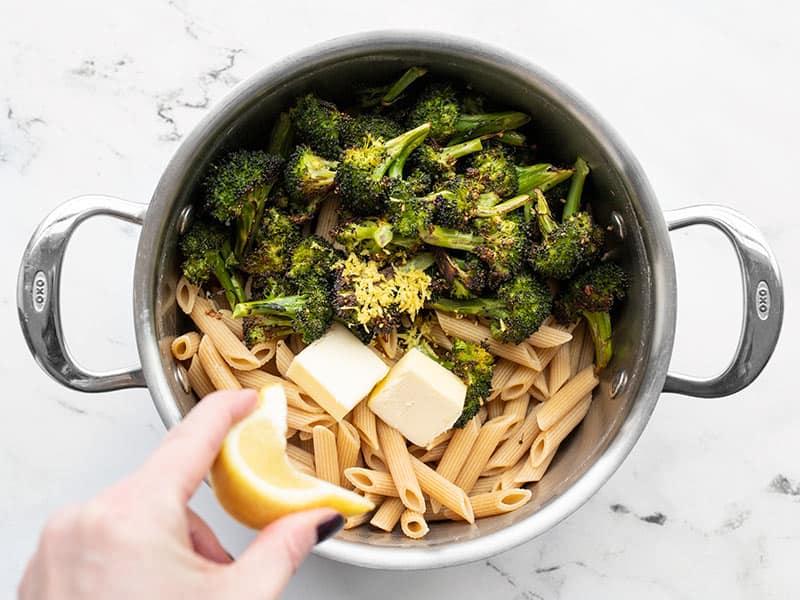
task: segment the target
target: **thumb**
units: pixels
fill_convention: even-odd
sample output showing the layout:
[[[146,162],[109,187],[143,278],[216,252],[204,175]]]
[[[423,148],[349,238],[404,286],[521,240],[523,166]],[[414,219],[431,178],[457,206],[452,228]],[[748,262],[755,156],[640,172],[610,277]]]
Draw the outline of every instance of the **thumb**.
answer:
[[[232,567],[236,587],[243,591],[238,597],[254,597],[253,591],[258,591],[257,597],[277,599],[314,545],[334,535],[342,528],[344,521],[343,517],[332,509],[320,508],[288,515],[276,521],[265,528]]]

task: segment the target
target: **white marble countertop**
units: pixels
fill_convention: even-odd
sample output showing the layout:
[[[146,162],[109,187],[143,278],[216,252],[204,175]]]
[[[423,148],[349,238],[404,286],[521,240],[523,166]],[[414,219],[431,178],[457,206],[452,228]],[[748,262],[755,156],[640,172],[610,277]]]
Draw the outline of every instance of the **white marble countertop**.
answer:
[[[0,597],[11,596],[46,515],[64,502],[83,499],[137,466],[164,434],[145,390],[88,396],[62,388],[39,371],[23,343],[15,313],[15,284],[19,258],[33,228],[52,207],[69,197],[93,191],[145,202],[182,137],[233,84],[286,54],[339,34],[388,27],[437,29],[477,38],[530,58],[573,87],[616,127],[639,157],[665,209],[703,202],[726,204],[744,211],[765,231],[782,263],[788,299],[798,290],[798,195],[791,169],[800,163],[800,80],[797,75],[799,8],[790,2],[677,2],[657,7],[634,1],[517,3],[462,3],[407,2],[392,11],[367,2],[345,3],[345,7],[309,2],[285,3],[290,9],[264,3],[152,0],[128,4],[85,0],[67,3],[7,3],[0,27],[0,187],[3,199],[0,311],[0,373],[8,384],[0,428]],[[311,557],[293,581],[286,598],[436,597],[534,599],[602,597],[627,598],[790,598],[800,594],[800,407],[791,391],[790,339],[799,331],[796,314],[787,311],[782,344],[757,383],[731,398],[709,401],[664,395],[636,449],[604,488],[579,511],[545,535],[517,549],[475,565],[413,575],[362,570]],[[81,361],[99,370],[137,362],[131,319],[131,281],[137,229],[101,219],[83,227],[69,250],[63,288],[67,338]],[[708,375],[724,366],[736,342],[741,311],[738,273],[733,253],[720,235],[697,229],[673,234],[680,287],[678,332],[673,368]],[[193,503],[233,549],[244,543],[240,534],[203,489]]]

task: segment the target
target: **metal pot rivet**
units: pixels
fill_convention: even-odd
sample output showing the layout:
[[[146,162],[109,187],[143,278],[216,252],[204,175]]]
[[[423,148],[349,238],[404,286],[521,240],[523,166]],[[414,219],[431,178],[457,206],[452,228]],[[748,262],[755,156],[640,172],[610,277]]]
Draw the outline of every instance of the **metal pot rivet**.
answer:
[[[187,370],[181,365],[176,365],[175,372],[176,378],[183,389],[187,394],[191,392],[191,388],[189,383],[188,374]]]
[[[193,205],[190,204],[183,208],[179,214],[177,221],[177,230],[179,235],[183,235],[192,223],[194,210]]]
[[[625,236],[624,220],[622,216],[617,210],[611,212],[610,216],[611,226],[612,232],[621,240],[623,240]]]
[[[610,387],[610,397],[613,398],[617,396],[621,392],[622,392],[628,380],[627,372],[623,370],[619,370],[615,374]]]

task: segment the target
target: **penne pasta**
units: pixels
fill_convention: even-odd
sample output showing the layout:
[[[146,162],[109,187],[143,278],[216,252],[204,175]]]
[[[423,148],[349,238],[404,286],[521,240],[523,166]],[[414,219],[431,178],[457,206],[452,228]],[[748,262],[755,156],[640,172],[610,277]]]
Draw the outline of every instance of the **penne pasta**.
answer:
[[[315,473],[314,454],[303,449],[291,443],[287,443],[287,455],[296,463],[302,464],[309,468],[313,472]]]
[[[252,346],[249,351],[256,357],[260,367],[262,367],[275,356],[276,348],[276,340],[268,340],[270,341],[261,342]]]
[[[241,389],[242,387],[223,358],[214,344],[210,336],[204,335],[200,342],[197,354],[203,369],[215,389],[222,390],[232,390]]]
[[[340,473],[336,437],[327,427],[319,425],[313,427],[312,432],[312,438],[314,450],[315,468],[317,478],[327,481],[335,485],[340,485]]]
[[[523,455],[514,466],[506,469],[498,476],[495,487],[490,491],[496,491],[520,487],[516,480],[517,474],[524,468],[530,465],[529,455]]]
[[[505,401],[513,400],[527,395],[528,391],[534,383],[540,372],[526,367],[517,366],[500,391],[500,398]]]
[[[408,452],[404,438],[398,431],[377,419],[377,430],[380,446],[387,466],[404,505],[411,510],[421,513],[425,513],[425,503],[421,489],[411,464],[412,457]]]
[[[469,457],[472,448],[478,436],[481,426],[480,418],[476,416],[462,428],[455,431],[438,464],[436,470],[437,474],[450,481],[454,481]],[[441,506],[437,500],[431,500],[431,507],[434,512],[438,511]]]
[[[530,460],[533,467],[540,466],[548,455],[554,452],[557,447],[582,420],[588,411],[592,399],[592,395],[587,395],[566,414],[561,420],[556,423],[549,429],[541,432],[534,441],[530,450]]]
[[[352,467],[344,471],[345,478],[356,488],[365,492],[384,496],[399,497],[399,492],[390,474],[386,472],[382,472],[364,468]]]
[[[512,483],[518,485],[522,483],[537,482],[541,480],[551,463],[558,449],[557,445],[542,461],[538,466],[533,466],[530,460],[524,460],[520,468],[515,471]]]
[[[494,475],[496,476],[480,477],[473,487],[471,493],[474,495],[496,491],[496,489],[500,489],[500,482],[503,475]],[[511,470],[506,470],[503,474],[508,472]]]
[[[304,474],[308,475],[312,477],[316,477],[317,475],[314,469],[303,463],[298,461],[291,457],[289,457],[289,461],[292,465],[294,469]]]
[[[412,454],[420,460],[425,463],[436,462],[440,461],[449,444],[441,444],[418,455],[413,453]]]
[[[370,511],[359,515],[350,516],[345,519],[345,523],[342,529],[348,530],[357,527],[366,523],[370,520]],[[381,504],[384,499],[384,497],[369,493],[365,493],[363,496],[377,506]]]
[[[469,459],[464,465],[455,480],[457,486],[468,493],[477,481],[495,450],[501,438],[511,424],[511,418],[502,416],[486,422],[481,429],[470,453]]]
[[[174,357],[179,360],[187,360],[193,357],[196,353],[199,347],[201,336],[196,332],[188,332],[175,338],[171,344],[171,351]]]
[[[511,420],[508,430],[508,432],[512,431],[512,428],[525,420],[530,402],[529,396],[527,394],[521,397],[504,403],[503,415],[508,416]]]
[[[388,467],[387,467],[382,453],[379,449],[375,449],[364,443],[363,437],[362,436],[361,453],[365,464],[371,469],[383,472],[388,472]]]
[[[545,399],[549,398],[550,394],[547,378],[544,372],[540,372],[534,380],[533,383],[532,389],[536,391]]]
[[[258,360],[222,321],[218,312],[214,310],[210,302],[198,296],[194,303],[190,316],[199,329],[210,338],[219,353],[231,368],[245,371],[255,369],[260,366]]]
[[[377,341],[386,357],[390,359],[398,358],[398,336],[397,329],[393,328],[388,334],[382,334],[377,336]]]
[[[495,469],[499,468],[506,469],[510,468],[518,462],[529,450],[540,431],[537,418],[538,406],[529,412],[519,427],[515,429],[514,433],[497,448],[487,463],[486,469]]]
[[[543,324],[536,332],[527,338],[526,342],[538,348],[558,347],[568,342],[572,339],[572,334],[562,329]]]
[[[344,476],[345,469],[357,466],[360,454],[361,440],[355,427],[350,423],[344,420],[339,423],[336,438],[336,444],[338,455],[338,460],[340,475],[340,485],[349,489],[351,486]]]
[[[456,485],[440,475],[429,466],[415,458],[411,457],[412,466],[422,489],[430,496],[431,500],[436,500],[442,505],[452,510],[462,518],[470,523],[474,523],[474,515],[466,493]]]
[[[593,364],[595,357],[595,348],[592,336],[590,333],[588,326],[585,325],[584,341],[578,361],[576,372],[580,371]]]
[[[517,364],[505,359],[499,359],[496,363],[494,368],[491,386],[491,392],[489,398],[489,400],[499,397],[503,389],[514,372],[518,368]]]
[[[428,332],[426,337],[436,345],[445,350],[452,350],[453,345],[451,340],[444,331],[438,324],[432,324],[429,332]]]
[[[199,357],[196,355],[192,357],[187,374],[190,386],[195,395],[200,399],[215,391],[215,387],[208,377],[201,364]]]
[[[516,488],[496,491],[470,496],[469,498],[475,518],[480,518],[493,516],[510,512],[515,510],[526,504],[530,499],[532,495],[531,490]],[[444,516],[453,519],[460,518],[450,510],[443,511]]]
[[[551,396],[557,393],[560,388],[570,379],[571,373],[570,342],[561,346],[558,350],[550,364],[548,370],[548,391]]]
[[[504,402],[499,398],[491,401],[486,405],[488,419],[493,419],[498,417],[502,415],[504,410]]]
[[[506,344],[499,342],[492,337],[489,327],[464,318],[459,318],[440,311],[436,311],[439,322],[445,333],[463,340],[486,345],[489,351],[493,354],[507,359],[518,364],[534,369],[539,370],[543,369],[536,350],[527,343],[517,344]]]
[[[258,390],[265,386],[277,384],[283,387],[287,400],[288,406],[294,407],[300,410],[311,413],[324,413],[325,411],[318,404],[302,395],[298,387],[293,383],[287,380],[259,369],[249,371],[232,371],[243,387]]]
[[[540,429],[545,430],[549,429],[564,418],[566,414],[588,394],[591,395],[592,390],[598,385],[599,379],[595,376],[593,366],[588,366],[578,373],[564,385],[562,389],[553,395],[550,399],[543,403],[537,412],[537,418]]]
[[[406,510],[399,498],[387,497],[380,505],[369,521],[372,526],[387,532],[391,532],[400,520],[401,516]]]
[[[363,443],[374,449],[378,449],[378,440],[376,424],[376,416],[369,408],[367,404],[368,400],[364,399],[356,405],[352,412],[352,422],[358,431]]]
[[[276,357],[276,368],[282,377],[287,377],[287,373],[289,366],[293,360],[295,355],[289,348],[284,340],[278,340],[276,346],[275,359]]]
[[[586,328],[583,321],[581,321],[573,332],[573,339],[570,345],[570,350],[571,376],[574,376],[579,370],[579,363],[585,340]]]
[[[241,319],[232,317],[232,311],[228,309],[220,309],[219,312],[222,321],[238,339],[242,340],[244,336],[243,333],[243,320]]]
[[[299,432],[301,439],[311,439],[310,437],[301,435],[304,433],[312,434],[314,427],[321,426],[327,428],[331,428],[337,422],[328,413],[309,413],[292,406],[287,406],[287,422],[288,426],[295,429]]]
[[[176,302],[178,306],[185,314],[189,314],[192,312],[194,304],[199,292],[199,286],[191,285],[184,276],[181,276],[176,287]]]
[[[400,520],[402,532],[408,537],[412,539],[419,539],[425,536],[429,531],[429,527],[425,521],[424,514],[416,511],[406,510],[402,513]]]
[[[322,203],[320,207],[315,228],[315,235],[320,237],[331,243],[335,241],[332,231],[337,225],[339,218],[339,209],[340,201],[338,195],[329,195]]]

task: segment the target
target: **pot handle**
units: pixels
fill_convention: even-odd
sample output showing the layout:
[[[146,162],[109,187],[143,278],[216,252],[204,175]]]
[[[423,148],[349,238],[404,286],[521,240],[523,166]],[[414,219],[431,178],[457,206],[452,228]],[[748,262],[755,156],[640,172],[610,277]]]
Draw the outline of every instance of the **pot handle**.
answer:
[[[765,238],[755,225],[740,213],[727,207],[715,205],[698,205],[664,212],[669,231],[693,225],[708,225],[716,228],[725,234],[731,242],[737,255],[743,280],[744,308],[742,327],[739,342],[732,361],[722,373],[709,379],[702,379],[674,374],[667,375],[663,391],[705,398],[723,397],[742,390],[755,380],[767,363],[777,344],[782,324],[784,303],[782,280],[776,259]]]
[[[40,366],[52,377],[64,386],[84,392],[102,392],[135,387],[146,387],[143,373],[140,367],[102,373],[86,370],[75,362],[64,342],[60,312],[60,280],[64,253],[71,237],[78,226],[88,218],[104,215],[141,225],[148,205],[124,201],[113,197],[98,195],[88,195],[74,198],[58,206],[42,221],[29,242],[23,256],[18,278],[17,301],[20,323],[29,349]]]

